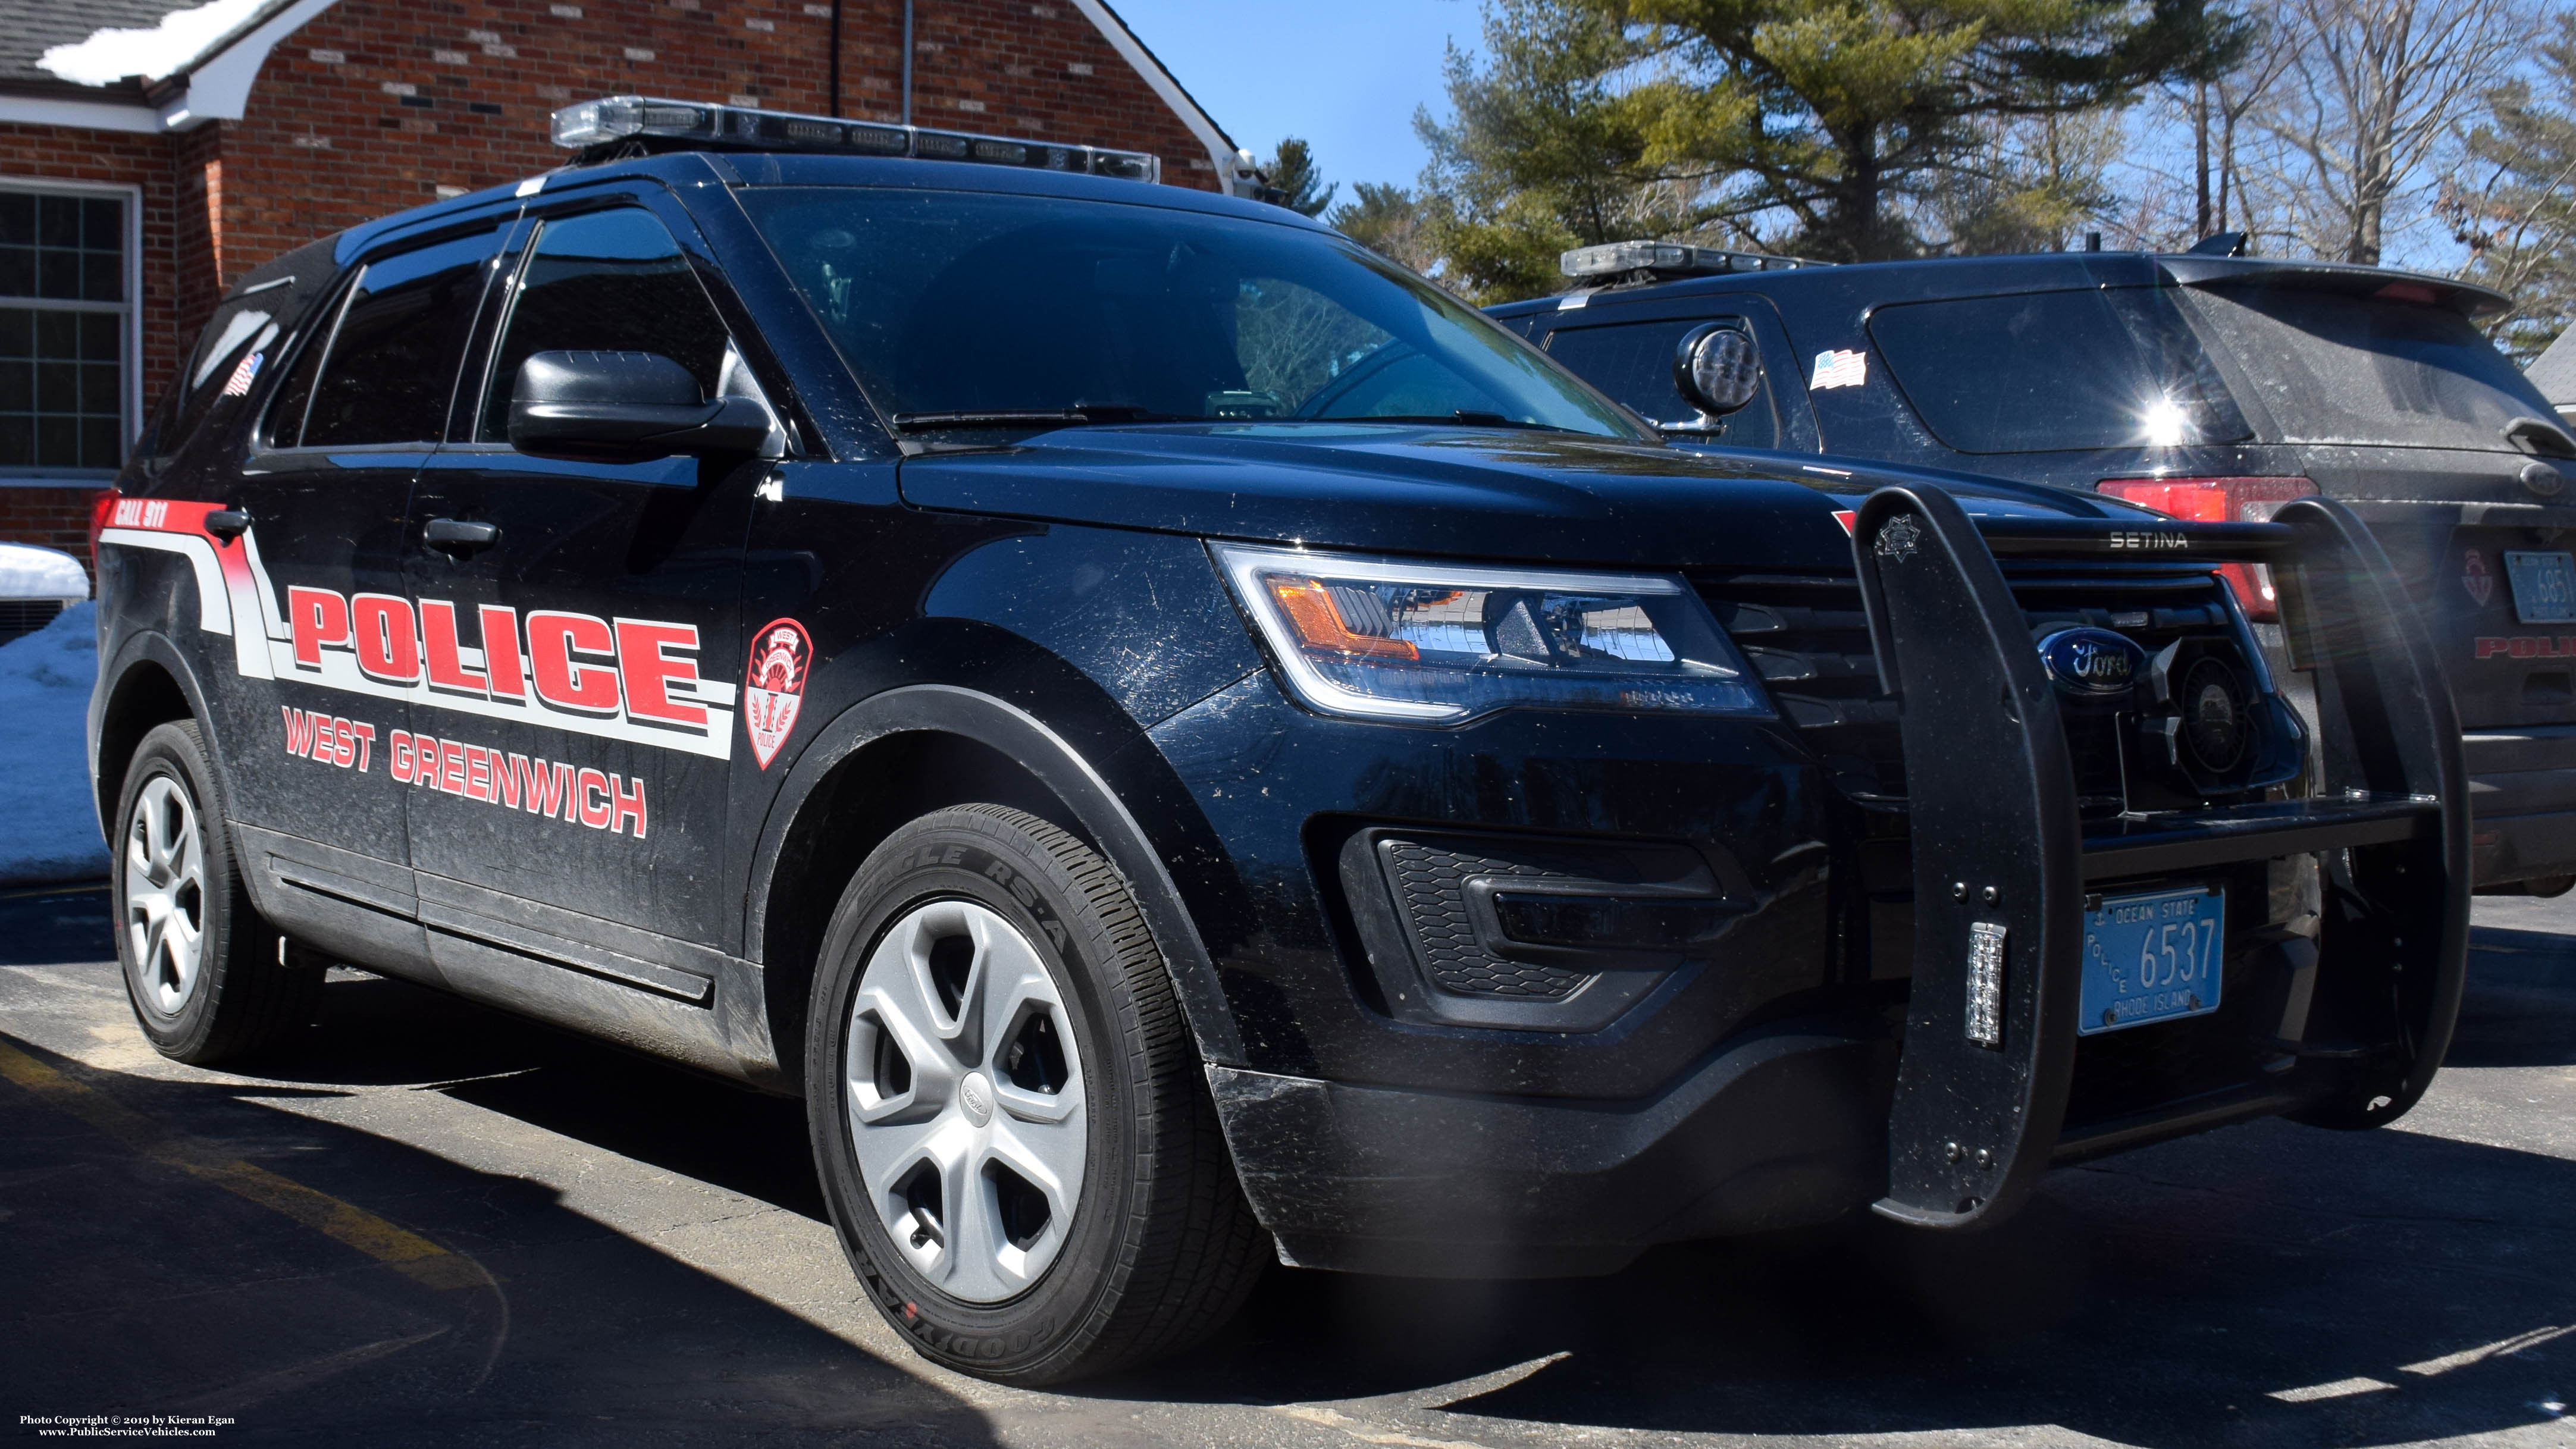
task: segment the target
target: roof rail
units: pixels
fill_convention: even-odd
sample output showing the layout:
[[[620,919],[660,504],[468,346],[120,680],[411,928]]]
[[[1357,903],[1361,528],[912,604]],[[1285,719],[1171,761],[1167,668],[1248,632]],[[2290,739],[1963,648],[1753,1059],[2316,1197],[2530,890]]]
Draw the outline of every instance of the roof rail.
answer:
[[[551,131],[555,145],[582,152],[581,162],[604,160],[626,153],[700,150],[822,153],[960,161],[1152,182],[1160,181],[1161,158],[1150,153],[1050,143],[883,123],[622,94],[574,103],[553,113]]]
[[[1561,273],[1593,285],[1670,280],[1686,277],[1831,265],[1810,259],[1645,240],[1629,240],[1573,249],[1560,254]]]

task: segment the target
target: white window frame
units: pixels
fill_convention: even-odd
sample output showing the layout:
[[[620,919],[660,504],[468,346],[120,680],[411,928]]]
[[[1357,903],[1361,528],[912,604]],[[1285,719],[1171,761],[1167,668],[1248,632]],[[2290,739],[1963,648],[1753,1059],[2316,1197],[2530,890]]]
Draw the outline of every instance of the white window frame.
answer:
[[[125,300],[122,304],[77,303],[35,298],[0,298],[0,306],[27,306],[40,310],[101,311],[119,308],[125,313],[123,383],[121,388],[122,438],[120,465],[129,459],[144,416],[142,388],[143,236],[142,229],[143,191],[139,185],[0,174],[0,191],[93,197],[116,197],[125,203]],[[102,488],[111,480],[95,472],[0,474],[0,488]]]

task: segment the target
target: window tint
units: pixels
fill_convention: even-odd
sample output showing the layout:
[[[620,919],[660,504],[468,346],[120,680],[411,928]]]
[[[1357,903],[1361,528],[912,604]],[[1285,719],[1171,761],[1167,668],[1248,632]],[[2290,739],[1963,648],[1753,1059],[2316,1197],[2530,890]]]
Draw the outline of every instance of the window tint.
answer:
[[[1886,306],[1872,313],[1867,329],[1902,390],[1935,437],[1963,453],[2007,453],[2240,441],[2250,434],[2245,421],[2193,332],[2165,291],[2127,287]]]
[[[271,288],[220,305],[201,332],[196,348],[171,392],[169,403],[156,420],[146,444],[149,451],[166,456],[183,444],[219,398],[228,394],[240,396],[274,357],[281,334],[276,317],[291,307],[296,293],[289,286]]]
[[[303,446],[340,446],[437,441],[441,438],[462,348],[485,281],[484,264],[496,246],[496,235],[487,232],[368,263],[343,307],[317,382],[312,384],[297,440]],[[285,446],[295,419],[282,410],[303,389],[290,385],[272,424],[274,440]]]
[[[2464,316],[2437,306],[2314,292],[2228,288],[2186,292],[2190,304],[2242,365],[2242,371],[2287,442],[2398,445],[2507,450],[2501,429],[2516,417],[2551,418],[2551,409],[2522,374]]]
[[[1547,339],[1548,354],[1629,408],[1662,425],[1697,428],[1700,420],[1695,408],[1682,398],[1674,382],[1674,357],[1682,337],[1708,322],[1738,319],[1700,318],[1559,329]],[[1776,448],[1779,432],[1767,369],[1754,398],[1747,406],[1723,419],[1723,432],[1692,433],[1738,447]]]
[[[557,350],[650,351],[675,360],[696,376],[703,396],[718,396],[730,336],[680,247],[660,221],[642,209],[626,208],[549,221],[542,226],[519,277],[499,351],[490,372],[479,437],[488,440],[506,439],[509,401],[520,365],[533,353]]]

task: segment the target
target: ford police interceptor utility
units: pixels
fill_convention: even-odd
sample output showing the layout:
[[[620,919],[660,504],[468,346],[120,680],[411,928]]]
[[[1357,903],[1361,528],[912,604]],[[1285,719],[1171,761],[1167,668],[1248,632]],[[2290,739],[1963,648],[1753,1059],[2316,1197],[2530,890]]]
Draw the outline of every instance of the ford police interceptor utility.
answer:
[[[154,1045],[193,1063],[250,1053],[308,1021],[324,962],[341,959],[805,1099],[830,1212],[864,1290],[923,1354],[997,1380],[1051,1382],[1166,1352],[1223,1322],[1265,1261],[1411,1275],[1608,1272],[1654,1244],[1877,1212],[1937,1232],[1998,1220],[2054,1165],[2268,1114],[2342,1128],[2389,1122],[2423,1093],[2448,1044],[2466,948],[2467,825],[2456,722],[2399,583],[2341,504],[2303,499],[2271,522],[2194,524],[2034,485],[1662,448],[1643,422],[1448,296],[1289,211],[1157,185],[1151,156],[637,98],[561,112],[576,166],[358,227],[261,267],[223,300],[98,517],[102,672],[88,721],[129,993]],[[2289,709],[2218,569],[2268,564],[2316,723]]]

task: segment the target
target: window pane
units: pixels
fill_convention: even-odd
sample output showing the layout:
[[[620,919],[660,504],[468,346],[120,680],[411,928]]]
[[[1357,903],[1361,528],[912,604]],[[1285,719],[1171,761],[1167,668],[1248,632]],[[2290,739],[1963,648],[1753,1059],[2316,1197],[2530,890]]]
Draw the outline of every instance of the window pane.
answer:
[[[124,224],[126,202],[115,198],[0,192],[0,296],[33,296],[58,300],[121,301],[126,299]]]
[[[2234,400],[2171,298],[2156,288],[2125,288],[2032,294],[1885,306],[1873,313],[1867,328],[1908,400],[1941,442],[1964,453],[2010,453],[2241,441],[2251,433]]]
[[[312,400],[302,438],[304,446],[344,446],[375,443],[433,443],[441,437],[465,334],[482,293],[485,260],[496,246],[493,233],[443,243],[370,264],[349,303]]]
[[[493,367],[479,436],[493,441],[506,438],[509,400],[519,367],[533,353],[556,350],[651,351],[674,359],[696,376],[703,396],[716,395],[729,333],[668,230],[648,212],[627,208],[548,222],[540,233],[519,282],[504,340]]]
[[[124,432],[122,400],[123,365],[121,317],[103,313],[105,328],[85,327],[93,315],[9,307],[0,309],[0,468],[114,469],[121,461]]]
[[[1664,425],[1697,427],[1697,410],[1682,398],[1674,382],[1674,356],[1682,337],[1714,318],[1695,318],[1583,328],[1559,328],[1546,344],[1549,355],[1642,416]],[[1763,374],[1753,401],[1725,419],[1723,433],[1694,435],[1719,438],[1730,445],[1763,448],[1777,447],[1777,430],[1768,375]]]

